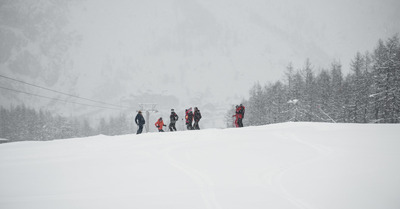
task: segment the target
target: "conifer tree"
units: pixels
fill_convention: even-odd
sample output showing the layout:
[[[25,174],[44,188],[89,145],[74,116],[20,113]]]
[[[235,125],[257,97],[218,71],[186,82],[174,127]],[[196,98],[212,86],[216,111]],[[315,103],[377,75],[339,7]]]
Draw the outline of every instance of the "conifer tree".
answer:
[[[400,84],[399,78],[400,70],[399,39],[397,35],[395,35],[387,40],[385,44],[382,40],[380,40],[377,47],[374,52],[374,63],[373,67],[374,83],[374,105],[375,119],[377,122],[392,123],[398,123],[400,115],[399,116],[400,102],[399,98],[400,96]]]

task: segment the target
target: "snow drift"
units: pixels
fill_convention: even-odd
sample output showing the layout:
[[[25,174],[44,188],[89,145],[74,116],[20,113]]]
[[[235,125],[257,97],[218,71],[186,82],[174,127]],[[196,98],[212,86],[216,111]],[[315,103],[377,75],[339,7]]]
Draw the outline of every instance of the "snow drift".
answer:
[[[371,209],[400,209],[400,151],[400,125],[301,123],[286,123],[273,125],[222,130],[214,129],[168,133],[152,133],[139,135],[109,136],[100,136],[43,142],[24,142],[0,144],[0,207],[9,209],[18,208],[42,209],[49,208],[108,208],[183,208],[297,208],[352,209],[356,208]]]

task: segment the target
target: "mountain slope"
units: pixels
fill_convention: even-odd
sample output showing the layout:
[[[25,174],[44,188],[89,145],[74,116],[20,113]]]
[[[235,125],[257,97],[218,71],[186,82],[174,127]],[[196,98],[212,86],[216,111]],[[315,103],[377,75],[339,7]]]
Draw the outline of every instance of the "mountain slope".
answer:
[[[219,130],[215,129],[169,133],[155,133],[109,137],[105,136],[44,142],[25,142],[4,144],[0,145],[0,207],[5,208],[186,208],[308,208],[346,209],[359,208],[374,209],[383,208],[394,209],[400,206],[397,194],[400,192],[400,184],[397,180],[400,173],[400,156],[399,125],[372,125],[309,123],[287,123],[266,126]]]

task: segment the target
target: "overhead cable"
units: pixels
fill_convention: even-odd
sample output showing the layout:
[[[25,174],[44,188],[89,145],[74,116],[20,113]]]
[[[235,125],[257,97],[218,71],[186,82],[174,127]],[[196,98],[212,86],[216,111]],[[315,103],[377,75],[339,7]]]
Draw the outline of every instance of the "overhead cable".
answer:
[[[39,97],[48,99],[56,101],[59,101],[67,103],[82,105],[92,107],[107,109],[116,110],[125,110],[120,108],[115,108],[100,106],[93,105],[81,103],[75,102],[70,101],[61,99],[53,98],[41,95],[30,93],[18,90],[12,89],[5,87],[0,86],[0,89],[2,89],[19,93],[27,94],[27,95]]]
[[[0,74],[0,77],[17,82],[32,86],[38,88],[42,89],[56,93],[61,94],[68,96],[77,98],[92,102],[101,104],[108,105],[120,108],[130,109],[130,107],[126,107],[118,105],[108,103],[100,101],[98,101],[82,97],[66,93],[55,90],[40,86],[23,81],[13,78],[6,76]]]

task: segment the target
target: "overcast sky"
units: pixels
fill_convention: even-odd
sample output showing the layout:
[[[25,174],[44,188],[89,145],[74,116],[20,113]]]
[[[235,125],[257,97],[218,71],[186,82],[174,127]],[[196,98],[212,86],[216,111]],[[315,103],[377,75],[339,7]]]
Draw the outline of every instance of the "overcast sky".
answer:
[[[44,0],[30,3],[18,2],[1,2],[1,35],[13,37],[3,43],[1,53],[9,57],[1,57],[0,68],[11,76],[19,77],[23,80],[81,96],[109,102],[119,102],[130,97],[133,103],[153,102],[154,97],[144,98],[144,94],[151,95],[160,94],[174,96],[179,108],[205,105],[211,103],[223,106],[240,103],[242,99],[248,98],[248,92],[255,82],[266,83],[284,79],[284,72],[288,63],[292,62],[295,69],[302,68],[306,59],[309,58],[316,72],[322,68],[329,68],[333,61],[341,61],[344,73],[349,72],[349,63],[357,52],[373,51],[379,39],[385,39],[400,32],[400,0],[337,0],[333,1],[309,0],[300,1],[280,0],[148,0],[144,1],[128,0],[99,0],[71,1],[69,12],[63,9],[69,4],[64,1],[50,1]],[[33,12],[40,23],[36,26],[34,20],[25,20],[26,24],[20,23]],[[41,11],[45,11],[52,20],[41,19]],[[78,42],[68,41],[69,33],[78,38]],[[21,37],[17,29],[22,29],[26,37]],[[63,44],[68,44],[64,53],[56,51],[64,48]],[[16,94],[9,93],[9,99]],[[171,101],[159,101],[159,103],[168,103]],[[6,84],[19,88],[15,84]],[[41,72],[43,79],[39,80]],[[16,51],[18,56],[14,57]]]
[[[349,63],[357,51],[372,51],[379,38],[385,39],[400,31],[400,1],[392,0],[344,0],[330,1],[310,0],[300,1],[278,0],[209,0],[162,0],[135,1],[127,0],[110,1],[102,0],[89,0],[75,7],[71,16],[72,26],[82,38],[81,45],[76,49],[75,60],[75,68],[97,79],[98,72],[107,69],[120,73],[126,70],[132,72],[125,74],[131,76],[129,88],[174,94],[183,97],[189,94],[212,92],[214,97],[223,99],[234,96],[247,97],[247,92],[254,82],[266,83],[282,79],[286,65],[291,61],[296,69],[302,67],[306,58],[310,58],[316,71],[322,67],[328,68],[333,60],[341,61],[345,73],[348,69]],[[90,79],[83,76],[80,82]]]

